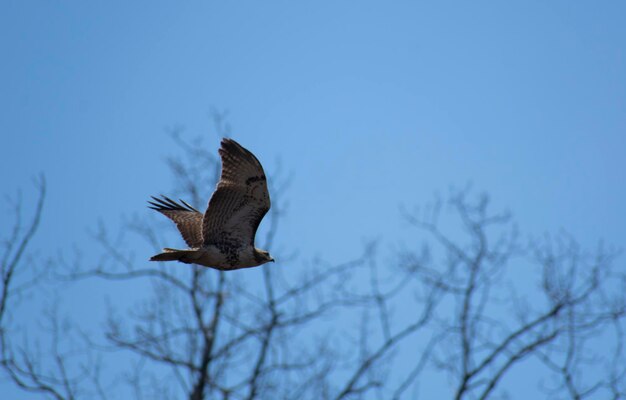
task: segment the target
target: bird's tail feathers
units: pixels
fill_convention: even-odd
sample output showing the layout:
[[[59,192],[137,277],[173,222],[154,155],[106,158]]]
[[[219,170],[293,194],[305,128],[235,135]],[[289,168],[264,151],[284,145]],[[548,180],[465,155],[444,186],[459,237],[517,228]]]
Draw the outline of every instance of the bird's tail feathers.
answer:
[[[162,253],[156,255],[150,258],[150,261],[180,261],[186,263],[191,262],[192,257],[196,250],[181,250],[168,248],[164,248]]]

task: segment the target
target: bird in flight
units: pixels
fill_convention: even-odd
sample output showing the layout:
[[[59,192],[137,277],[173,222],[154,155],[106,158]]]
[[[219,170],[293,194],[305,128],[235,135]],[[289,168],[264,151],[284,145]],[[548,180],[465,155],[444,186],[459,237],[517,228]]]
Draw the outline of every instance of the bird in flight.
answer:
[[[252,153],[231,139],[223,138],[219,152],[222,163],[221,176],[216,188],[209,201],[207,209],[203,214],[183,200],[178,203],[165,196],[161,198],[152,197],[153,201],[149,201],[150,207],[171,219],[176,225],[189,248],[184,250],[164,248],[163,252],[152,257],[149,261],[178,261],[190,264],[196,264],[220,270],[233,270],[258,266],[274,260],[267,251],[255,248],[254,242],[257,229],[261,221],[270,208],[270,201],[266,177],[259,161]]]

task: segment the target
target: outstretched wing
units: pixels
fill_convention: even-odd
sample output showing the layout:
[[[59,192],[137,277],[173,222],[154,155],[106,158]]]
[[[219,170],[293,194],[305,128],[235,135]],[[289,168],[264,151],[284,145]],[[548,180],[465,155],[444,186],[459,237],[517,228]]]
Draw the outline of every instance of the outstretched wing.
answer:
[[[148,207],[160,212],[169,218],[174,221],[183,238],[189,247],[194,248],[202,246],[202,228],[203,214],[182,200],[183,205],[178,203],[165,196],[160,199],[152,196],[153,201],[147,202],[152,206]]]
[[[216,189],[211,198],[204,216],[202,232],[205,244],[213,244],[223,247],[238,247],[245,244],[254,245],[254,240],[257,229],[262,219],[270,208],[270,201],[265,174],[261,165],[257,158],[250,152],[231,139],[224,138],[219,151],[222,161],[222,169],[221,176]]]

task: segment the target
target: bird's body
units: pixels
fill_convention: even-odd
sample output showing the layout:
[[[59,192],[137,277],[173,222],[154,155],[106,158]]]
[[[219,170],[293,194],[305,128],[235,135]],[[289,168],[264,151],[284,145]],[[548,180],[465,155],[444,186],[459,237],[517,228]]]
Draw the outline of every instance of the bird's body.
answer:
[[[233,257],[229,257],[227,253],[223,253],[216,245],[209,245],[195,249],[181,250],[165,248],[163,252],[151,258],[151,261],[179,261],[185,263],[197,264],[222,270],[237,269],[258,266],[263,258],[255,257],[255,253],[260,251],[252,246],[245,246],[233,249]]]
[[[154,201],[150,202],[152,208],[160,212],[175,222],[189,249],[183,250],[165,248],[163,252],[152,257],[151,261],[176,261],[201,265],[222,270],[230,270],[257,266],[273,260],[267,251],[257,249],[254,245],[255,234],[260,222],[271,206],[265,174],[259,161],[253,154],[231,139],[223,139],[219,151],[222,161],[222,171],[220,179],[204,214],[200,212],[182,200],[178,203],[164,196],[157,198],[153,197]]]

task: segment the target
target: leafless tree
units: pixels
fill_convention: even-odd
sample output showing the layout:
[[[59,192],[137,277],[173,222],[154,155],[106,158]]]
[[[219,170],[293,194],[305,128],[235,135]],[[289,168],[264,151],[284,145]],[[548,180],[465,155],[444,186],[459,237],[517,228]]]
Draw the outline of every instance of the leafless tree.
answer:
[[[16,329],[13,325],[13,309],[30,289],[38,286],[45,271],[40,267],[40,262],[29,253],[29,248],[38,229],[42,216],[46,190],[45,180],[43,176],[35,181],[38,197],[30,220],[23,215],[23,203],[21,195],[8,200],[14,219],[10,232],[2,240],[2,257],[0,265],[0,272],[2,280],[0,299],[0,364],[4,372],[14,384],[26,391],[46,394],[57,399],[73,398],[74,378],[67,373],[64,356],[58,352],[58,347],[53,346],[51,350],[52,358],[43,357],[39,347],[33,347],[31,342],[24,337],[19,343],[11,340]],[[59,327],[54,325],[52,332],[58,335]],[[49,369],[49,364],[53,364],[55,368]]]
[[[590,254],[564,233],[523,244],[511,219],[506,213],[492,213],[487,197],[459,191],[424,208],[404,213],[405,220],[421,234],[414,243],[392,256],[380,250],[377,241],[366,244],[363,253],[335,263],[322,260],[307,261],[286,252],[275,239],[286,210],[285,195],[289,181],[277,171],[269,171],[273,204],[261,244],[280,260],[277,264],[243,271],[222,272],[195,266],[147,263],[145,256],[176,239],[176,234],[169,222],[143,214],[128,217],[118,235],[102,224],[92,234],[103,256],[95,261],[77,253],[57,259],[53,266],[57,277],[79,286],[86,279],[96,279],[116,287],[131,282],[139,293],[137,303],[110,305],[102,337],[84,334],[52,311],[47,319],[52,352],[43,354],[31,346],[14,347],[22,331],[7,329],[6,306],[22,289],[14,284],[15,271],[28,269],[22,254],[38,226],[46,186],[40,184],[40,202],[29,230],[19,229],[20,217],[8,241],[2,266],[3,292],[0,325],[2,368],[17,386],[58,399],[119,397],[121,385],[128,387],[133,398],[246,399],[417,399],[426,374],[442,373],[454,385],[452,390],[440,389],[440,394],[458,399],[493,398],[508,394],[507,377],[526,364],[543,371],[529,380],[550,398],[625,397],[626,369],[622,327],[626,311],[624,298],[626,277],[615,268],[617,251],[601,248]],[[205,203],[219,175],[219,160],[200,139],[188,140],[176,130],[171,135],[181,154],[167,160],[175,181],[173,192],[198,207]],[[223,136],[230,132],[222,114],[215,113],[216,130]],[[109,354],[122,361],[104,366],[99,359]],[[303,273],[293,273],[295,264],[309,264]],[[599,341],[614,346],[609,354]]]
[[[25,216],[23,210],[25,203],[20,192],[16,197],[8,199],[9,212],[14,218],[9,233],[2,238],[2,256],[0,267],[2,282],[0,298],[0,368],[12,383],[22,390],[56,399],[93,398],[101,388],[99,384],[99,363],[90,348],[80,346],[83,342],[72,332],[63,317],[58,314],[58,307],[48,286],[50,268],[54,265],[30,251],[42,219],[46,193],[46,182],[43,175],[34,181],[37,194],[31,218]],[[20,317],[19,313],[24,311],[24,303],[31,303],[34,297],[52,299],[39,314],[27,319]],[[35,307],[30,304],[30,309]]]
[[[435,337],[441,338],[432,360],[437,367],[447,372],[454,383],[454,399],[490,399],[498,389],[503,393],[507,387],[503,382],[507,375],[524,363],[534,363],[538,368],[545,367],[543,381],[526,383],[541,385],[551,399],[558,398],[582,399],[594,396],[598,398],[625,398],[626,361],[624,357],[622,325],[626,316],[625,273],[615,268],[614,261],[619,252],[601,247],[591,254],[585,253],[575,241],[565,233],[521,245],[516,228],[507,213],[491,213],[486,194],[473,200],[466,190],[453,193],[447,204],[462,225],[464,236],[445,233],[439,222],[443,202],[437,201],[425,210],[404,214],[411,224],[427,234],[431,244],[420,253],[408,252],[404,255],[404,267],[411,276],[441,290],[451,311],[439,316],[432,327]],[[535,280],[523,281],[527,276],[534,276]],[[612,345],[614,351],[607,351],[607,344]]]
[[[361,395],[384,384],[371,370],[404,338],[427,325],[435,301],[429,303],[417,320],[394,333],[385,321],[384,339],[378,348],[353,348],[351,343],[331,340],[332,324],[325,324],[325,319],[375,306],[385,319],[384,302],[396,295],[403,285],[397,285],[383,292],[376,280],[364,291],[357,286],[363,274],[373,273],[372,254],[373,245],[367,246],[363,253],[338,264],[317,261],[308,272],[294,277],[285,273],[295,258],[289,254],[279,256],[277,265],[253,270],[222,272],[194,266],[187,268],[171,264],[156,264],[134,258],[134,249],[118,245],[103,225],[93,235],[106,255],[94,266],[77,253],[70,262],[64,261],[64,278],[75,281],[95,277],[114,282],[133,280],[151,284],[153,296],[136,305],[123,317],[116,309],[107,316],[105,343],[93,343],[93,347],[127,351],[134,363],[125,376],[137,398],[180,398],[182,392],[190,399],[237,399],[278,398],[343,399]],[[171,136],[184,156],[167,159],[176,184],[173,192],[201,208],[215,185],[220,169],[219,160],[203,143],[185,139],[175,130]],[[123,231],[138,236],[152,252],[160,250],[165,242],[163,232],[175,233],[165,228],[164,221],[135,216],[128,219]],[[288,183],[277,171],[269,171],[273,204],[262,246],[280,255],[280,248],[275,248],[274,239],[284,208],[282,196]],[[221,116],[217,113],[216,126],[223,135],[227,134]],[[355,357],[349,365],[339,359]],[[335,372],[343,376],[344,380],[331,378]]]
[[[20,300],[25,291],[40,281],[41,272],[28,268],[33,261],[28,253],[29,247],[38,229],[42,215],[46,190],[45,181],[42,176],[36,183],[38,198],[31,220],[27,221],[23,215],[21,194],[8,202],[14,219],[11,229],[6,236],[2,238],[2,258],[0,264],[0,272],[2,280],[0,299],[0,362],[3,370],[16,385],[27,391],[47,393],[56,398],[63,398],[61,391],[63,378],[56,375],[44,376],[39,373],[40,362],[34,358],[32,353],[23,349],[17,349],[9,339],[12,332],[12,309],[14,304]]]

